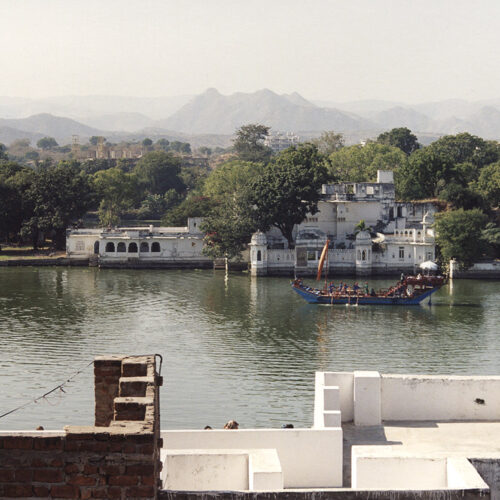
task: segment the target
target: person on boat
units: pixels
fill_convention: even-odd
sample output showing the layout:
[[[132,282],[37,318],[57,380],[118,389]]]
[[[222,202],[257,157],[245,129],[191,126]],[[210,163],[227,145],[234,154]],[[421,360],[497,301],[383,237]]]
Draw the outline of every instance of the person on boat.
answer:
[[[346,295],[348,292],[348,287],[347,283],[345,283],[343,289],[343,291]]]
[[[331,295],[334,291],[335,287],[333,280],[331,283],[330,281],[329,288],[329,292]]]
[[[376,293],[373,287],[370,292],[370,294],[372,297],[376,297]]]
[[[360,288],[358,282],[355,282],[352,288],[355,294],[357,295]]]
[[[368,282],[365,282],[365,295],[369,295],[369,291]]]

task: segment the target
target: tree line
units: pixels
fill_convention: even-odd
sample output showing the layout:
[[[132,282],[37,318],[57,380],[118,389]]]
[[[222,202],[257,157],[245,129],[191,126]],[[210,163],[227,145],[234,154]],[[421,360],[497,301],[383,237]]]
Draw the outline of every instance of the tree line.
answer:
[[[180,156],[169,150],[152,150],[138,160],[107,160],[40,162],[35,166],[26,166],[9,160],[5,148],[0,147],[0,239],[31,241],[34,247],[44,238],[50,237],[58,248],[64,248],[65,229],[89,211],[97,212],[101,226],[116,226],[123,216],[157,219],[168,225],[185,225],[188,217],[204,216],[205,252],[214,257],[239,255],[256,230],[266,231],[271,227],[277,227],[292,247],[292,228],[304,219],[307,213],[316,214],[322,184],[338,182],[375,182],[377,169],[394,170],[397,199],[403,200],[440,200],[448,209],[437,217],[438,244],[444,261],[454,256],[466,265],[483,255],[499,256],[500,232],[495,216],[500,200],[500,147],[498,142],[485,140],[467,133],[445,136],[423,148],[408,128],[393,129],[362,145],[345,146],[343,135],[331,131],[325,132],[318,138],[275,154],[263,144],[270,128],[257,124],[248,124],[237,129],[231,150],[213,170],[185,164]]]

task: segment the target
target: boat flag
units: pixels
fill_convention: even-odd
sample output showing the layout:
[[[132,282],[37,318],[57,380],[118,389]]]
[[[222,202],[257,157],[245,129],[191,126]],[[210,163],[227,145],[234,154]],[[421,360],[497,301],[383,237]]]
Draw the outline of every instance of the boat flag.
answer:
[[[325,246],[323,248],[319,262],[316,280],[320,281],[325,260],[327,256],[329,244],[329,240],[326,240]]]

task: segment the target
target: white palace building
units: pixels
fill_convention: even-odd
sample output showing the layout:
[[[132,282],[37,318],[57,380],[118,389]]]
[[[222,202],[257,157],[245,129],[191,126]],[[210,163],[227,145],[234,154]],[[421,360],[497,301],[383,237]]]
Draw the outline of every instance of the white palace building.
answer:
[[[317,213],[306,217],[294,230],[295,248],[289,250],[287,241],[276,227],[267,232],[254,234],[249,245],[250,252],[243,252],[243,261],[248,262],[253,275],[306,275],[315,273],[321,251],[327,239],[331,242],[328,258],[329,270],[335,274],[380,275],[414,271],[423,261],[435,259],[435,241],[432,226],[436,207],[430,202],[396,202],[393,177],[393,172],[379,170],[375,183],[347,183],[323,185]],[[212,259],[203,255],[203,233],[199,230],[200,218],[191,218],[186,227],[141,227],[105,229],[69,229],[67,235],[67,254],[70,259],[89,259],[102,267],[137,267],[202,268],[213,267]],[[355,227],[362,219],[368,229],[356,233]]]

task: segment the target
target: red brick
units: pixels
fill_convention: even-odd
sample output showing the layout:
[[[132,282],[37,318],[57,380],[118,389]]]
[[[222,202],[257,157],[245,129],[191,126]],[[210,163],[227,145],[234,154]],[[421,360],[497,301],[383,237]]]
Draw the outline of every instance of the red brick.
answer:
[[[110,488],[104,487],[106,488],[98,488],[92,489],[92,498],[110,498],[109,491]],[[121,488],[119,488],[120,492],[120,498],[121,496]]]
[[[33,471],[33,480],[35,481],[47,483],[57,483],[63,481],[63,474],[61,470],[57,469],[37,469]]]
[[[33,496],[38,497],[48,497],[50,492],[49,488],[45,486],[33,486]]]
[[[65,462],[60,458],[55,458],[50,462],[50,466],[53,467],[61,468],[63,467]]]
[[[99,470],[97,466],[94,466],[87,464],[86,463],[83,469],[84,474],[90,475],[95,474],[97,474]]]
[[[152,455],[154,452],[154,445],[150,444],[145,444],[143,445],[138,445],[136,449],[136,452],[141,454]]]
[[[107,498],[121,498],[122,496],[122,488],[116,486],[114,487],[109,487],[107,491],[108,495]]]
[[[124,468],[123,466],[115,465],[102,465],[99,470],[102,474],[111,475],[119,475],[123,473],[124,472]]]
[[[31,466],[34,467],[47,467],[48,464],[46,460],[44,460],[38,456],[36,456],[32,459],[31,464]]]
[[[75,464],[68,464],[64,469],[67,474],[72,474],[78,472],[79,472],[80,468],[79,465]]]
[[[152,465],[147,465],[142,464],[138,465],[133,465],[127,466],[126,471],[127,474],[132,475],[145,475],[145,476],[154,474],[154,466]]]
[[[47,437],[38,437],[34,439],[34,449],[44,451],[63,450],[63,439],[58,437],[49,438]]]
[[[98,441],[100,442],[94,441],[84,441],[79,443],[78,450],[80,451],[103,452],[105,452],[109,450],[109,444],[108,442]]]
[[[13,482],[14,480],[14,470],[8,469],[0,469],[0,482]]]
[[[80,491],[80,495],[82,499],[87,500],[92,497],[92,491],[91,489],[87,489],[81,488]]]
[[[121,476],[110,476],[108,480],[108,484],[112,485],[123,486],[133,486],[138,484],[138,478],[139,477],[135,476],[119,475]]]
[[[9,436],[4,437],[4,449],[17,449],[28,450],[33,449],[33,437]]]
[[[94,486],[96,483],[96,478],[82,475],[78,475],[78,476],[71,477],[67,482],[69,484],[83,486]]]
[[[33,493],[31,485],[13,485],[5,484],[4,489],[3,495],[7,498],[14,498],[31,497]]]
[[[156,477],[153,475],[149,476],[142,476],[141,479],[141,483],[142,485],[155,486],[156,482]]]
[[[55,485],[51,487],[51,493],[50,491],[52,497],[65,498],[78,498],[79,494],[79,490],[76,486],[70,485]]]
[[[126,493],[126,497],[128,498],[133,497],[138,498],[147,498],[151,497],[151,498],[155,496],[155,491],[154,487],[150,486],[134,486],[136,487],[127,488]]]
[[[32,470],[28,469],[19,469],[15,471],[15,478],[16,482],[25,483],[25,484],[31,482],[32,474]]]

